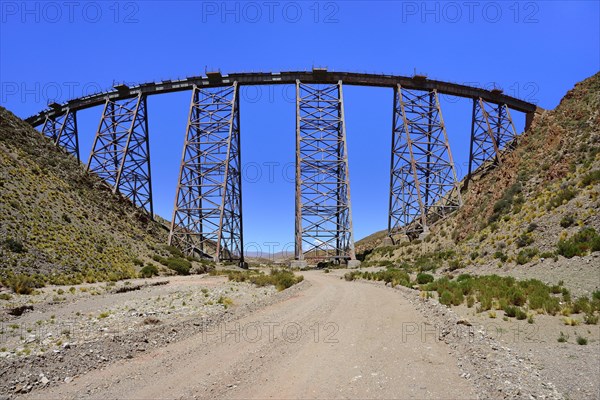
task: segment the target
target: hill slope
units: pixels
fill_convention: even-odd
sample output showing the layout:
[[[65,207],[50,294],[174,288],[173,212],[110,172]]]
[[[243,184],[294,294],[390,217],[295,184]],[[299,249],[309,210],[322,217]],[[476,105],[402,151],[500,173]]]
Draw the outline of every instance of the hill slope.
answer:
[[[488,266],[497,269],[537,264],[545,259],[562,260],[580,256],[592,258],[596,264],[598,259],[588,254],[600,250],[600,213],[600,79],[600,73],[581,82],[566,94],[557,108],[537,116],[531,128],[519,138],[517,148],[505,157],[501,165],[484,174],[476,175],[467,190],[463,191],[464,207],[449,218],[431,227],[431,234],[422,241],[404,242],[392,247],[381,247],[386,233],[380,232],[358,242],[357,249],[366,255],[367,264],[398,263],[406,262],[424,270],[438,268],[452,271],[470,266],[474,269],[481,266]]]
[[[0,107],[0,280],[6,285],[21,274],[30,276],[38,286],[45,282],[56,283],[78,283],[84,281],[110,280],[125,279],[136,275],[136,265],[159,249],[166,240],[166,232],[159,224],[151,221],[128,201],[116,195],[98,178],[87,173],[74,157],[68,155],[10,112]]]

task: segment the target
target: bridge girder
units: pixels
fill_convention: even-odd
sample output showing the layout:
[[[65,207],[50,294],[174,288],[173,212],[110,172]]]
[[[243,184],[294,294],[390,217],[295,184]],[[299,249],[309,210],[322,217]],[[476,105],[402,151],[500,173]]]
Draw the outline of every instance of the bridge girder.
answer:
[[[341,80],[335,84],[305,84],[297,80],[296,85],[296,207],[295,260],[302,260],[306,257],[317,259],[355,260],[355,253],[352,225],[347,145]]]
[[[231,86],[209,89],[193,87],[186,136],[182,157],[179,178],[169,239],[169,244],[180,247],[188,256],[198,253],[215,261],[236,260],[243,262],[242,201],[241,192],[241,164],[239,110],[239,90],[235,81]]]
[[[451,151],[443,119],[438,96],[435,90],[424,92],[409,90],[398,85],[394,92],[394,99],[389,209],[388,224],[388,236],[394,241],[400,234],[413,238],[428,230],[429,225],[456,210],[463,205]]]

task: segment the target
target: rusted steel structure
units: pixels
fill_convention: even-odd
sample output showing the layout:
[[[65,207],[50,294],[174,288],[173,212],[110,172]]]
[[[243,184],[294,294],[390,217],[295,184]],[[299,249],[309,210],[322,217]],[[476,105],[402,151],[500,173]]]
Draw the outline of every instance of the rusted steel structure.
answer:
[[[239,117],[239,90],[236,82],[229,86],[209,89],[193,88],[185,141],[182,158],[169,239],[169,244],[177,246],[189,255],[195,254],[212,258],[216,261],[231,260],[243,260],[243,246],[241,178],[240,128]]]
[[[355,255],[352,225],[347,145],[341,80],[335,84],[304,84],[297,80],[296,85],[297,100],[296,105],[296,194],[295,259],[304,260],[305,256],[316,259],[355,260]]]
[[[243,260],[243,253],[239,87],[246,85],[290,84],[297,88],[296,209],[296,260],[308,257],[352,260],[354,256],[349,178],[342,90],[342,84],[393,88],[394,96],[388,224],[388,234],[392,240],[404,235],[413,238],[428,230],[428,226],[460,207],[461,197],[451,152],[437,94],[445,94],[473,99],[468,182],[475,173],[501,162],[503,153],[511,149],[517,137],[509,110],[526,113],[526,129],[539,109],[535,105],[503,94],[500,90],[488,90],[416,76],[412,77],[329,71],[324,69],[270,73],[238,73],[223,75],[219,72],[183,79],[147,83],[135,86],[119,85],[112,90],[57,104],[25,120],[34,126],[43,125],[42,133],[72,154],[79,157],[76,111],[105,104],[87,168],[102,177],[113,189],[153,215],[148,127],[147,96],[182,91],[192,91],[192,97],[169,240],[187,252],[218,260]]]

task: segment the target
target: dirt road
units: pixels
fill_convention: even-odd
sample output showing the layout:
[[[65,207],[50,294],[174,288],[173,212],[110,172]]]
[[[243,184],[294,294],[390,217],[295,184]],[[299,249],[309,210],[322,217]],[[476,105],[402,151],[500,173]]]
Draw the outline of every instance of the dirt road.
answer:
[[[250,316],[220,325],[209,331],[128,360],[115,363],[102,370],[96,370],[61,385],[34,393],[31,398],[85,398],[100,399],[123,398],[230,398],[235,399],[282,398],[476,398],[471,382],[462,378],[455,360],[444,343],[437,341],[431,332],[423,337],[420,331],[426,321],[408,302],[392,290],[362,282],[347,282],[334,275],[316,271],[303,273],[310,287],[290,299],[267,307]]]

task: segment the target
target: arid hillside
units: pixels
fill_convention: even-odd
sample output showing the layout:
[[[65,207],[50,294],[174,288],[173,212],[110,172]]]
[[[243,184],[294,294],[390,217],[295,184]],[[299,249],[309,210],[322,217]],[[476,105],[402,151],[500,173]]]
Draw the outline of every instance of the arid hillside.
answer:
[[[513,268],[527,268],[541,263],[568,262],[581,258],[581,263],[586,264],[597,259],[593,253],[600,250],[600,197],[600,74],[596,74],[578,84],[566,94],[556,109],[544,112],[536,117],[531,128],[520,136],[515,151],[505,155],[500,165],[484,173],[476,174],[463,193],[464,205],[459,212],[432,226],[430,234],[421,240],[401,241],[394,246],[382,246],[386,232],[378,232],[358,242],[357,250],[362,253],[367,265],[409,263],[423,270],[452,271],[468,268],[474,271],[481,267],[487,273]]]
[[[85,172],[84,167],[74,158],[55,146],[38,132],[5,109],[0,107],[0,281],[14,290],[26,292],[33,286],[40,286],[45,283],[68,284],[134,278],[145,262],[169,253],[164,246],[167,233],[163,227],[135,208],[128,200],[116,195],[98,178]]]

